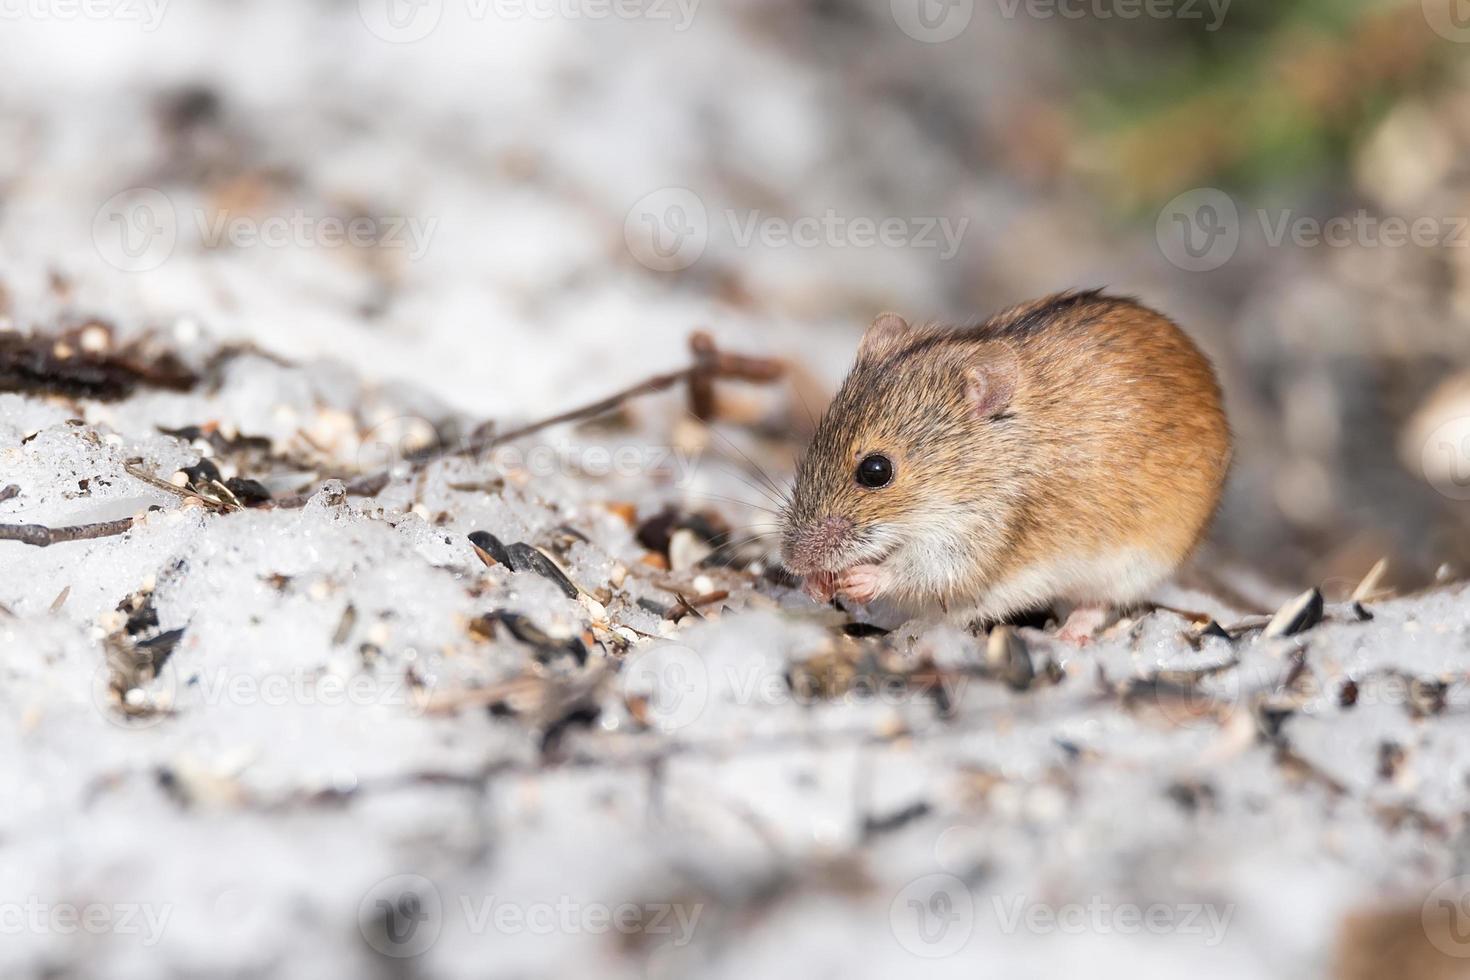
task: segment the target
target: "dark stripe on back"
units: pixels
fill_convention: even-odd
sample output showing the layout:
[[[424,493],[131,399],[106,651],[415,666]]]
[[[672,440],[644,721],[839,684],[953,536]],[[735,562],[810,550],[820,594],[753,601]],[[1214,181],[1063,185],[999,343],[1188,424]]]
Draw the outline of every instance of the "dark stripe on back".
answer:
[[[885,361],[884,365],[889,366],[933,348],[955,342],[1002,339],[1024,340],[1040,332],[1064,314],[1094,304],[1100,308],[1098,312],[1120,305],[1136,305],[1136,301],[1130,298],[1106,295],[1102,287],[1093,289],[1065,291],[1029,309],[1022,307],[1019,312],[1005,311],[977,325],[939,333],[925,338],[899,351]]]

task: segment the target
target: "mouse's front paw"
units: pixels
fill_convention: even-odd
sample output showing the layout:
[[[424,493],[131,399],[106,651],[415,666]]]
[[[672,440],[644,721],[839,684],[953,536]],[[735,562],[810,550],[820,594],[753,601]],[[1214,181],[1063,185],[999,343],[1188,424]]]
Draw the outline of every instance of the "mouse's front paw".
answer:
[[[803,591],[811,598],[818,602],[825,603],[831,601],[835,593],[836,581],[836,575],[829,572],[818,572],[806,576],[803,581]]]
[[[886,587],[886,575],[883,569],[876,565],[859,565],[848,569],[839,575],[836,582],[836,594],[859,604],[867,604],[874,600]]]

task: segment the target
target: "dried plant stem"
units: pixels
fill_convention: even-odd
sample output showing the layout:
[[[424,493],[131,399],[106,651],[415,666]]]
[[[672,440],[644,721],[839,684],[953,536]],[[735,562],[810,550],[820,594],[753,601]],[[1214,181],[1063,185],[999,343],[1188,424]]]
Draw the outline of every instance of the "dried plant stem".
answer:
[[[682,383],[687,384],[691,412],[702,421],[710,421],[716,410],[713,398],[713,382],[717,380],[738,380],[756,384],[768,384],[781,378],[786,373],[786,365],[778,359],[753,357],[720,351],[707,333],[697,331],[690,335],[689,345],[694,361],[690,367],[654,376],[595,402],[503,432],[489,432],[443,454],[432,454],[418,462],[421,466],[445,455],[471,455],[562,424],[589,420],[615,411],[631,399],[668,390]]]
[[[592,403],[500,433],[489,431],[460,445],[425,454],[414,460],[414,469],[419,471],[434,461],[453,455],[471,455],[561,424],[592,419],[614,411],[633,398],[668,390],[684,382],[688,385],[691,412],[707,422],[715,411],[712,388],[714,380],[739,380],[762,385],[779,379],[785,372],[785,364],[779,360],[751,357],[720,351],[708,335],[698,331],[689,337],[694,364],[681,370],[659,374]],[[133,526],[132,518],[83,526],[52,528],[39,525],[0,525],[0,541],[11,540],[42,547],[63,542],[99,538],[124,533]],[[130,475],[157,488],[226,514],[237,508],[237,503],[207,497],[187,488],[181,488],[130,465],[125,468]],[[392,473],[385,471],[360,476],[344,487],[349,496],[374,496],[388,484]],[[274,499],[264,506],[273,509],[292,509],[304,506],[318,491]]]
[[[0,541],[15,541],[38,547],[46,547],[53,544],[102,538],[127,533],[134,525],[134,517],[100,523],[52,528],[41,525],[0,525]]]
[[[456,450],[457,454],[473,453],[509,442],[560,424],[592,419],[616,410],[632,398],[667,390],[691,378],[698,372],[699,368],[687,368],[682,370],[656,376],[593,403],[541,420],[470,442]]]

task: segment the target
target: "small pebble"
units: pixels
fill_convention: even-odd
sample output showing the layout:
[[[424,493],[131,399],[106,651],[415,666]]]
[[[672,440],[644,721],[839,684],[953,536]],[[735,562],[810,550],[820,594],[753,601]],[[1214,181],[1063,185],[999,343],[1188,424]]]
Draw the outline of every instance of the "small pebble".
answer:
[[[607,612],[604,605],[591,596],[584,595],[580,597],[580,602],[587,611],[591,620],[595,623],[605,623],[607,620]]]
[[[695,567],[713,552],[713,548],[693,531],[686,528],[682,528],[675,531],[671,537],[668,551],[670,568],[675,572],[685,571]]]

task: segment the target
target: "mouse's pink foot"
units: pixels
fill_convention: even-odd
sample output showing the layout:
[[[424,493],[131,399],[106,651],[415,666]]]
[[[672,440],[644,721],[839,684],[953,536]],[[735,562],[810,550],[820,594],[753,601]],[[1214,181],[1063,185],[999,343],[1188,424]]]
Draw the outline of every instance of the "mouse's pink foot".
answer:
[[[866,604],[874,600],[884,589],[887,583],[886,574],[881,567],[874,565],[858,565],[844,571],[838,576],[836,584],[836,594],[859,604]]]
[[[803,583],[803,591],[815,601],[825,603],[831,601],[836,591],[836,574],[828,572],[817,572],[805,577]]]
[[[1110,610],[1105,606],[1079,606],[1071,612],[1059,631],[1058,638],[1065,642],[1085,647],[1107,625],[1110,617]]]

